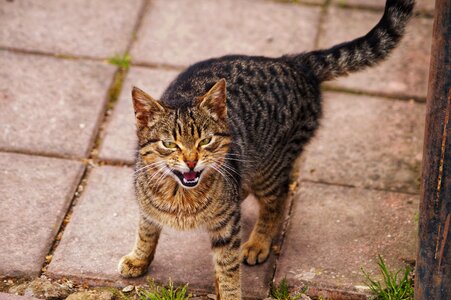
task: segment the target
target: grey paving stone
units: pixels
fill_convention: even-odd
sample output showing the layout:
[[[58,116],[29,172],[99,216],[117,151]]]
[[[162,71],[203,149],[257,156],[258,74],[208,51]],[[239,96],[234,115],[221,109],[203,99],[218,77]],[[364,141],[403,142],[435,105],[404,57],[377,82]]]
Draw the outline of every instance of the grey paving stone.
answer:
[[[329,86],[356,90],[361,91],[403,96],[408,97],[426,97],[432,33],[432,20],[423,18],[413,18],[407,26],[407,34],[401,42],[400,46],[396,49],[388,59],[377,66],[328,83]],[[323,32],[319,39],[320,48],[326,48],[345,41],[354,39],[367,33],[380,19],[382,13],[352,9],[343,9],[331,6],[328,11],[328,15],[323,26]]]
[[[0,300],[37,300],[37,298],[23,296],[15,295],[11,294],[3,293],[0,292]]]
[[[333,4],[334,3],[338,5],[344,5],[375,8],[383,9],[385,6],[386,0],[333,0]],[[432,13],[434,10],[435,4],[435,0],[417,0],[415,6],[416,11],[423,12],[427,12]]]
[[[64,1],[52,0],[44,1],[23,0],[19,1],[3,1],[0,5],[0,46],[17,48],[34,51],[41,51],[59,54],[80,55],[95,57],[107,57],[124,52],[131,37],[134,25],[141,7],[142,0],[123,1],[119,0],[101,0],[97,1],[81,0]]]
[[[88,155],[90,145],[93,141],[97,125],[101,119],[106,99],[107,91],[113,77],[115,68],[105,63],[90,62],[81,60],[65,60],[33,55],[16,54],[0,50],[0,104],[2,108],[0,112],[0,149],[76,157],[82,157]]]
[[[414,260],[416,255],[416,247],[417,225],[415,220],[418,209],[418,196],[388,192],[310,183],[303,182],[301,187],[299,195],[294,201],[290,222],[285,238],[275,277],[276,283],[286,277],[290,286],[295,287],[306,285],[312,290],[324,289],[362,292],[363,280],[362,268],[376,278],[381,278],[376,263],[377,255],[382,255],[391,270],[403,267],[403,259],[410,261]]]
[[[220,1],[196,0],[178,1],[158,0],[153,1],[149,11],[145,16],[136,41],[132,48],[131,54],[136,61],[172,65],[185,66],[200,60],[227,54],[245,54],[275,56],[283,54],[309,50],[313,48],[319,20],[320,8],[290,3],[242,0]]]
[[[40,272],[43,264],[71,200],[85,167],[79,162],[59,159],[0,152],[0,193],[1,197],[0,206],[0,276],[37,276]]]
[[[418,193],[422,154],[424,128],[425,108],[423,104],[413,102],[391,100],[374,97],[353,95],[338,93],[326,93],[324,104],[324,117],[316,136],[308,146],[304,154],[305,160],[302,165],[301,178],[310,180],[330,183],[413,193]]]
[[[123,85],[121,95],[112,115],[111,119],[105,130],[104,138],[101,144],[99,158],[111,161],[124,161],[130,163],[134,162],[134,157],[137,141],[135,127],[135,120],[131,96],[131,90],[133,86],[137,86],[149,94],[158,99],[170,82],[179,73],[175,71],[157,70],[137,67],[133,67],[129,72]]]
[[[108,282],[118,285],[122,285],[142,283],[145,279],[124,280],[117,274],[117,265],[120,258],[131,250],[135,238],[138,210],[132,191],[132,168],[104,166],[93,169],[85,192],[76,207],[71,221],[68,226],[48,268],[47,275],[54,278],[63,277],[94,284],[104,284]],[[154,261],[150,267],[149,275],[159,282],[166,283],[169,277],[176,283],[189,283],[190,289],[212,291],[214,279],[212,258],[207,234],[203,231],[179,232],[165,228],[162,233]],[[265,264],[255,267],[249,267],[243,266],[243,287],[246,295],[261,298],[265,297],[268,289],[276,256],[272,255]],[[257,208],[249,198],[243,207],[243,236],[247,237],[252,224],[256,217]]]

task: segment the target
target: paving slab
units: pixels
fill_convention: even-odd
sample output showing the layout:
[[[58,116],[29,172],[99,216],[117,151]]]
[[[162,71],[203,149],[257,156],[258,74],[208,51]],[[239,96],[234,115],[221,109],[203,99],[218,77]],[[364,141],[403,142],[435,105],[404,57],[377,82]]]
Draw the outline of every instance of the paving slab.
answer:
[[[332,3],[339,5],[365,7],[381,9],[382,10],[385,6],[386,0],[332,0]],[[434,11],[435,5],[435,0],[416,0],[415,10],[419,12],[427,12],[431,13]]]
[[[138,216],[138,208],[135,202],[132,187],[132,169],[127,167],[102,166],[94,169],[90,175],[86,189],[75,209],[73,216],[65,231],[61,241],[48,268],[47,275],[54,278],[64,277],[92,284],[105,284],[123,285],[143,283],[145,278],[124,280],[118,275],[117,266],[119,259],[131,250],[134,242]],[[188,282],[191,289],[213,292],[214,274],[210,243],[206,232],[198,231],[180,232],[165,228],[162,232],[156,254],[148,275],[154,278],[157,282],[164,283],[170,278],[176,283],[184,284]],[[260,266],[252,267],[243,266],[243,285],[245,296],[261,298],[266,296],[271,278],[275,261],[275,256],[271,255],[268,261]],[[253,223],[257,216],[257,207],[251,197],[243,204],[243,237],[247,238]]]
[[[164,90],[179,72],[175,71],[170,71],[158,69],[152,69],[136,67],[132,67],[127,76],[124,82],[120,96],[109,123],[106,127],[103,140],[100,147],[99,158],[110,161],[124,161],[130,164],[134,162],[137,141],[135,125],[135,119],[131,97],[132,86],[136,86],[145,91],[157,99],[160,97]]]
[[[288,3],[295,4],[293,3],[300,4],[307,4],[318,5],[322,5],[326,3],[326,0],[261,0],[264,1],[271,1],[284,3]]]
[[[337,88],[343,88],[366,92],[379,93],[397,96],[422,98],[426,98],[427,90],[432,31],[433,23],[431,19],[421,18],[412,18],[407,27],[407,33],[401,42],[399,47],[393,51],[392,55],[378,66],[327,83],[327,85]],[[382,12],[365,11],[356,9],[345,9],[332,6],[328,10],[328,14],[323,25],[323,30],[319,40],[320,47],[325,48],[359,37],[367,33],[378,21],[382,15]]]
[[[3,293],[0,292],[0,300],[37,300],[37,298],[30,297],[24,296],[15,295],[11,294]]]
[[[419,193],[425,114],[425,108],[424,104],[411,101],[400,101],[360,95],[355,95],[340,93],[325,93],[324,106],[324,116],[316,136],[307,147],[303,157],[301,178],[316,181],[344,185],[413,193]]]
[[[68,55],[80,55],[94,57],[108,57],[120,53],[124,53],[131,38],[134,26],[143,0],[132,0],[128,1],[116,0],[102,0],[96,1],[82,0],[62,1],[54,0],[44,1],[22,0],[20,1],[3,1],[0,5],[0,47],[9,47],[33,51],[47,52]]]
[[[239,54],[276,56],[313,49],[319,21],[320,7],[306,6],[295,3],[286,3],[266,1],[236,0],[226,1],[192,0],[180,1],[157,0],[152,2],[151,6],[144,18],[141,28],[138,32],[137,39],[132,48],[131,54],[135,61],[157,64],[166,64],[178,66],[186,66],[200,60],[230,54]]]
[[[293,202],[293,207],[281,254],[278,261],[275,278],[276,282],[286,278],[291,287],[309,286],[311,291],[324,289],[354,292],[364,292],[363,285],[364,279],[361,268],[376,278],[380,278],[376,263],[377,255],[382,255],[392,270],[405,266],[403,260],[411,261],[415,259],[416,251],[417,224],[415,220],[418,210],[419,196],[397,193],[301,182],[300,192]]]
[[[0,50],[0,107],[0,149],[5,150],[73,157],[87,157],[91,145],[95,137],[96,129],[103,115],[103,109],[107,100],[107,91],[114,75],[115,67],[103,63],[80,60],[66,60],[34,55],[17,54],[8,51]]]
[[[0,206],[0,276],[10,277],[37,276],[39,273],[56,235],[84,170],[84,166],[81,162],[59,159],[0,152],[0,193],[1,197]]]

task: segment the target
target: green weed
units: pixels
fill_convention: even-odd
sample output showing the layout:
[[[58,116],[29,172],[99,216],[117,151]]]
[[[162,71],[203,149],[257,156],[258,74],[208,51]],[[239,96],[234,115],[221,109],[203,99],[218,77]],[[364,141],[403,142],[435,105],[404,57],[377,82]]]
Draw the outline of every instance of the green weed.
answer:
[[[288,284],[285,278],[283,279],[282,279],[278,286],[271,284],[270,291],[270,297],[274,299],[281,300],[299,300],[306,291],[307,289],[306,287],[302,292],[294,294],[295,295],[290,295]]]
[[[138,295],[140,300],[181,300],[190,299],[191,294],[187,294],[187,285],[180,287],[174,288],[174,283],[170,279],[166,287],[162,286],[157,286],[153,281],[149,281],[149,289],[144,289],[142,288],[138,290]]]
[[[364,275],[366,280],[365,283],[376,296],[372,299],[383,300],[407,300],[414,299],[413,281],[410,275],[412,269],[407,265],[404,270],[399,270],[395,273],[391,272],[387,267],[382,257],[380,255],[378,257],[379,259],[378,263],[379,269],[383,277],[383,282],[377,281],[371,278],[369,274],[362,269]]]
[[[108,63],[119,67],[124,70],[126,70],[130,67],[131,59],[130,55],[127,53],[123,55],[116,54],[115,56],[108,58]]]

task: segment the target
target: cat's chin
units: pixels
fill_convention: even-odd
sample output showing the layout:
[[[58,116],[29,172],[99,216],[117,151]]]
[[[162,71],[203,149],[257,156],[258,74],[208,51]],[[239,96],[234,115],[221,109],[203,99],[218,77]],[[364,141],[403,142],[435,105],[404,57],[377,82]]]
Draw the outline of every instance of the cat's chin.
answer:
[[[183,173],[177,170],[172,169],[172,173],[176,176],[183,187],[189,188],[193,188],[199,184],[201,175],[203,171],[204,170],[202,170],[198,172],[192,171]]]

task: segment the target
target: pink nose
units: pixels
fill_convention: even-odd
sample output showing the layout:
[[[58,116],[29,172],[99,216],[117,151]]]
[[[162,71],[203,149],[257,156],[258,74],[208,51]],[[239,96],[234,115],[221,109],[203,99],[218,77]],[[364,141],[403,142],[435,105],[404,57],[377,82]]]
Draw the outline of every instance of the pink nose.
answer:
[[[191,169],[194,169],[197,163],[197,161],[188,161],[186,162],[187,166]]]

